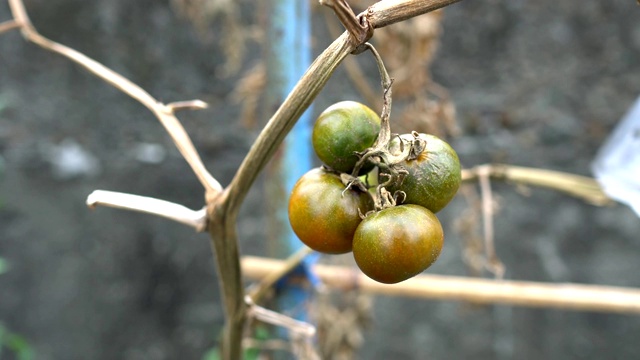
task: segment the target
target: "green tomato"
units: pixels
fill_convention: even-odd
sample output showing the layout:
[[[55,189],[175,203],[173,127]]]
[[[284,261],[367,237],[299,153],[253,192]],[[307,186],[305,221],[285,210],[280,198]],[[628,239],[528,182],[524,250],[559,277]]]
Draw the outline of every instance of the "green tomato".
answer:
[[[311,170],[301,177],[295,185],[290,196],[288,211],[289,220],[293,230],[302,242],[314,250],[329,254],[337,254],[350,252],[352,248],[353,235],[361,221],[358,210],[364,214],[373,208],[373,201],[369,195],[354,189],[346,190],[338,175],[326,171],[320,168]]]
[[[452,199],[458,191],[461,181],[461,168],[458,156],[449,144],[435,136],[421,133],[419,137],[426,142],[426,148],[416,159],[408,160],[401,163],[406,169],[408,173],[401,184],[393,184],[386,187],[392,194],[401,189],[407,195],[402,204],[414,204],[422,206],[436,213],[446,206]],[[400,152],[400,140],[408,141],[414,138],[411,134],[404,134],[395,138],[389,143],[389,150],[392,154]]]
[[[391,207],[369,215],[360,223],[354,235],[353,244],[353,255],[358,266],[364,274],[379,282],[388,284],[397,283],[408,279],[420,273],[430,266],[438,257],[442,249],[444,238],[443,230],[439,221],[433,213],[424,207],[410,204]]]
[[[346,173],[351,173],[356,163],[359,159],[355,152],[361,152],[372,146],[377,138],[381,125],[381,121],[378,115],[365,105],[352,101],[343,101],[332,105],[320,114],[314,125],[312,135],[312,142],[314,150],[321,161],[334,170]],[[364,174],[373,169],[373,164],[361,168],[360,174]]]

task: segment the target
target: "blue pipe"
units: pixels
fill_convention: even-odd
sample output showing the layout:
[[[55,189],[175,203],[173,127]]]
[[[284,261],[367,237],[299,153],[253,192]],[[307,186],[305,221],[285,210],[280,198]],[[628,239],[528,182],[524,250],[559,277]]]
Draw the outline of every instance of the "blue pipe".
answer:
[[[274,101],[273,105],[279,106],[307,69],[311,62],[311,40],[310,7],[308,0],[272,0],[270,16],[268,62],[269,81],[267,90]],[[279,155],[275,157],[271,166],[275,174],[268,180],[280,182],[276,186],[283,186],[278,192],[284,200],[280,202],[269,220],[275,222],[276,234],[272,234],[276,240],[276,256],[288,256],[301,248],[302,244],[290,228],[287,212],[288,196],[298,179],[305,173],[311,169],[313,152],[311,142],[312,116],[312,107],[308,108],[285,139]],[[278,307],[283,311],[301,320],[306,320],[306,307],[300,305],[309,301],[310,295],[308,289],[284,280],[277,286],[278,294]],[[311,273],[310,266],[318,257],[311,256],[306,258],[302,265],[294,272],[293,276],[303,276],[314,285],[318,279]],[[299,309],[298,313],[291,313],[291,309]]]

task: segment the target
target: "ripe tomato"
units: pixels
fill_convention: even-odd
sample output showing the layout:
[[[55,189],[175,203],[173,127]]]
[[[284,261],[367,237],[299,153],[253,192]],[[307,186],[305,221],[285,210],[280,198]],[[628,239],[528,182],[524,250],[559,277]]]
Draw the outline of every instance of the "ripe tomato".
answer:
[[[401,162],[408,172],[401,185],[395,184],[386,187],[392,193],[398,190],[404,191],[407,195],[402,204],[414,204],[422,206],[436,213],[446,206],[456,194],[459,188],[461,180],[461,169],[459,159],[456,153],[449,144],[435,136],[426,134],[419,134],[420,138],[426,141],[426,149],[415,159]],[[389,152],[400,152],[400,141],[413,139],[413,135],[405,134],[390,141]]]
[[[355,152],[361,152],[373,145],[380,131],[381,121],[378,115],[365,105],[352,101],[343,101],[332,105],[321,113],[315,123],[312,134],[312,142],[314,150],[321,161],[336,171],[350,173],[359,159]],[[359,174],[363,174],[372,169],[372,165],[362,169]]]
[[[289,220],[293,230],[302,242],[314,250],[330,254],[339,254],[351,251],[354,232],[361,221],[358,209],[364,214],[373,208],[373,202],[368,194],[352,189],[346,190],[339,177],[320,168],[315,168],[303,175],[294,186],[290,197],[288,210]]]
[[[444,235],[440,222],[432,212],[421,206],[409,204],[387,208],[366,217],[359,225],[354,235],[353,244],[353,255],[358,266],[367,276],[379,282],[391,284],[401,282],[418,274],[427,268],[436,260],[440,253],[443,245]]]

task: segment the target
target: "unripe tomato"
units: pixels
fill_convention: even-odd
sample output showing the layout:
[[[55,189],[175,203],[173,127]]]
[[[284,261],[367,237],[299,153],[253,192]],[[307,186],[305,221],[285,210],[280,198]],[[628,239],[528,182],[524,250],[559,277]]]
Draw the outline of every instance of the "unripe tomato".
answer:
[[[407,195],[402,204],[415,204],[425,207],[435,213],[439,211],[449,203],[458,191],[461,180],[461,169],[459,159],[456,153],[449,144],[435,136],[421,133],[419,137],[426,141],[426,149],[415,159],[402,162],[408,173],[401,184],[392,184],[386,188],[392,193],[398,190],[404,191]],[[400,152],[400,140],[396,137],[390,142],[389,149],[391,153]],[[404,134],[399,137],[405,140],[414,139],[412,134]]]
[[[429,210],[421,206],[409,204],[387,208],[367,216],[358,227],[354,235],[353,244],[353,255],[358,266],[364,274],[379,282],[389,284],[401,282],[418,274],[430,266],[438,257],[442,249],[444,238],[443,230],[437,217]]]
[[[343,101],[332,105],[321,113],[315,123],[312,134],[312,142],[314,150],[321,161],[336,171],[350,173],[359,159],[355,152],[361,152],[373,145],[380,131],[381,121],[378,115],[365,105],[352,101]],[[361,175],[372,169],[373,164],[360,170]]]
[[[295,185],[290,196],[288,210],[289,220],[293,230],[302,242],[312,249],[323,253],[334,254],[345,253],[351,251],[354,232],[361,221],[358,209],[364,214],[373,208],[373,201],[369,195],[354,189],[346,190],[338,175],[326,171],[320,168],[311,170],[301,177]]]

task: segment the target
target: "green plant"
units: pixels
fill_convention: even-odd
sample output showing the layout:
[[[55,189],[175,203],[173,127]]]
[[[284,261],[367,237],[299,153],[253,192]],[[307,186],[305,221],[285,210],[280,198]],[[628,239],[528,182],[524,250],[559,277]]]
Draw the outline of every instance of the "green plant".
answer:
[[[34,352],[26,339],[22,336],[12,332],[7,329],[4,325],[0,323],[0,358],[2,358],[2,350],[5,348],[14,354],[17,360],[29,360],[34,359]]]
[[[34,358],[34,352],[26,339],[22,336],[11,331],[0,322],[0,359],[3,358],[2,353],[5,348],[14,354],[16,359],[21,360],[30,360]],[[0,257],[0,275],[6,273],[10,267],[7,261],[2,257]]]
[[[312,138],[313,147],[319,159],[325,164],[336,171],[350,173],[360,158],[355,154],[363,151],[372,146],[376,139],[380,130],[380,117],[372,110],[363,104],[353,101],[343,101],[331,105],[320,114],[313,127]],[[373,164],[366,164],[359,173],[363,174],[373,169]]]
[[[4,258],[0,257],[0,275],[4,274],[5,273],[9,270],[9,265],[7,261]]]
[[[366,212],[373,209],[373,203],[367,194],[356,189],[346,189],[339,176],[320,168],[311,170],[301,177],[294,187],[290,196],[288,211],[290,224],[300,240],[312,249],[324,253],[335,254],[351,252],[353,236],[361,220],[358,212]]]

